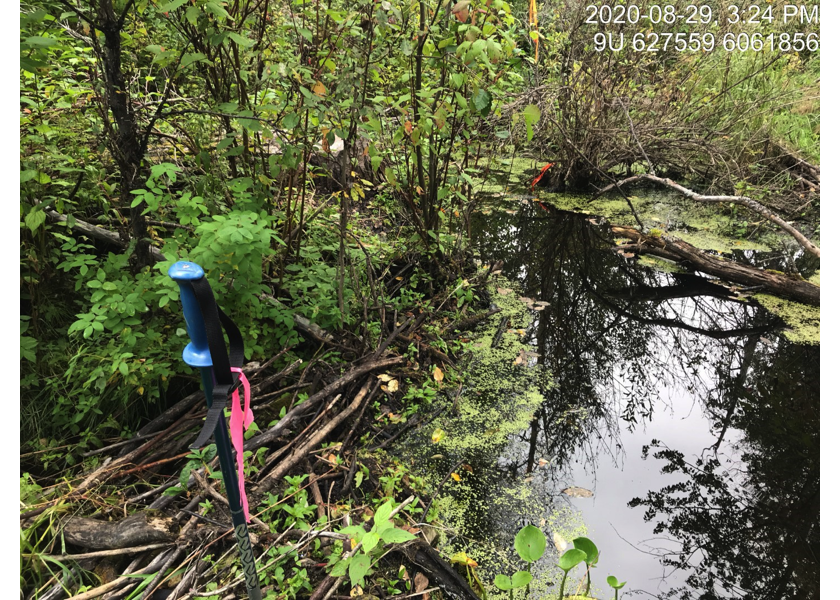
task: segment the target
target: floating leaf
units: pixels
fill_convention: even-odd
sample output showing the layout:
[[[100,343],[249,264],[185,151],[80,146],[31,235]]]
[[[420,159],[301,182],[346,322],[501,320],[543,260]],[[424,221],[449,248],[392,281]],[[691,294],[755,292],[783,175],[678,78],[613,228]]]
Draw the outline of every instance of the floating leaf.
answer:
[[[535,562],[544,554],[546,546],[546,538],[542,531],[533,525],[527,525],[517,533],[514,543],[515,548],[521,558],[527,562]]]
[[[567,572],[582,562],[586,560],[587,556],[585,552],[578,549],[574,548],[569,550],[560,557],[559,564],[560,568]]]
[[[444,431],[442,429],[438,428],[432,434],[431,439],[433,443],[437,443],[441,440],[444,435]]]
[[[513,291],[512,289],[504,288],[497,288],[497,292],[501,295],[506,295]]]
[[[503,591],[507,591],[512,589],[513,587],[511,579],[508,576],[501,574],[495,576],[494,582],[497,588]]]
[[[452,479],[456,481],[456,482],[460,482],[461,480],[461,478],[459,474],[454,472],[451,474]]]
[[[579,487],[574,486],[561,490],[561,492],[571,497],[582,498],[588,498],[594,496],[593,492],[587,489]]]
[[[573,540],[573,543],[576,549],[580,550],[586,553],[586,562],[590,565],[596,564],[598,560],[598,550],[595,544],[589,539],[585,537],[578,537]]]

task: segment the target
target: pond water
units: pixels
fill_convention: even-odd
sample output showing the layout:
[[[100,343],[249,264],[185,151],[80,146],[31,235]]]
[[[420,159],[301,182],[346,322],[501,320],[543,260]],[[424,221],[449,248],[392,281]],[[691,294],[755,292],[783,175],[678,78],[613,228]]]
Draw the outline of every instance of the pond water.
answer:
[[[759,306],[734,298],[732,290],[695,275],[654,268],[615,253],[608,228],[590,216],[546,209],[535,203],[509,204],[503,209],[473,216],[472,240],[482,264],[504,261],[501,276],[491,279],[492,301],[504,310],[471,335],[480,348],[461,366],[465,377],[460,391],[438,399],[453,406],[402,445],[401,452],[441,487],[444,550],[465,552],[476,559],[481,580],[489,584],[496,573],[510,574],[523,566],[512,551],[513,535],[528,521],[541,528],[550,542],[546,556],[534,566],[533,597],[558,597],[558,552],[575,536],[584,534],[597,544],[602,556],[592,575],[594,596],[613,598],[604,581],[609,574],[628,582],[621,597],[674,598],[817,598],[819,577],[819,345],[795,345],[784,334],[784,323]],[[791,258],[753,252],[750,259],[774,265]],[[804,277],[811,276],[820,265],[803,260],[794,265]],[[428,442],[435,428],[446,434],[439,444]],[[583,572],[577,571],[568,592],[578,590]],[[454,467],[461,480],[445,479]]]

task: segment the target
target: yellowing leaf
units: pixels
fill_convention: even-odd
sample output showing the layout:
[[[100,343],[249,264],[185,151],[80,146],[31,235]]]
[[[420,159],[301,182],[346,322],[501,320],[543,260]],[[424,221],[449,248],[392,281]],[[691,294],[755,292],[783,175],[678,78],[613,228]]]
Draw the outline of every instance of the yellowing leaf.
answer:
[[[431,437],[431,440],[433,443],[437,443],[441,440],[444,435],[444,431],[442,429],[438,428],[433,433]]]
[[[433,377],[435,381],[439,383],[444,379],[444,375],[441,369],[440,368],[436,366],[433,371]]]
[[[453,472],[451,475],[452,479],[453,479],[457,482],[461,482],[461,478],[459,474]]]
[[[454,554],[450,558],[450,562],[453,564],[459,564],[474,568],[478,567],[478,563],[464,552],[459,552]]]
[[[444,455],[442,454],[436,454],[431,457],[431,459],[440,459],[444,458]]]
[[[399,384],[398,380],[394,379],[393,379],[388,382],[387,387],[387,391],[392,393],[397,391],[399,386]]]
[[[351,589],[350,594],[351,597],[358,597],[363,595],[364,594],[364,590],[363,589],[360,585],[356,585]]]
[[[394,379],[393,378],[393,377],[387,374],[381,374],[376,377],[381,381],[382,381],[386,383]]]
[[[325,85],[319,81],[313,86],[312,91],[316,96],[324,97],[327,91]]]

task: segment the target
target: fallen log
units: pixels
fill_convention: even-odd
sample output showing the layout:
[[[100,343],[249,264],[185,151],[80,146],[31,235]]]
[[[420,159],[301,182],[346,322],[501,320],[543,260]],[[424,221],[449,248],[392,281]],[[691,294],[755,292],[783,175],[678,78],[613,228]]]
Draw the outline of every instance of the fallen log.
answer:
[[[632,251],[642,254],[650,254],[678,262],[686,263],[696,270],[718,278],[748,286],[758,286],[767,292],[813,306],[820,306],[820,287],[809,282],[780,273],[767,271],[748,266],[717,256],[709,254],[683,241],[666,236],[651,236],[628,227],[614,226],[610,229],[615,235],[633,240],[637,244],[630,246],[620,246],[623,251]]]
[[[65,541],[79,547],[94,550],[108,550],[171,542],[177,538],[178,527],[172,519],[154,516],[145,510],[117,522],[110,522],[80,517],[73,517],[66,520],[63,525],[63,533]]]

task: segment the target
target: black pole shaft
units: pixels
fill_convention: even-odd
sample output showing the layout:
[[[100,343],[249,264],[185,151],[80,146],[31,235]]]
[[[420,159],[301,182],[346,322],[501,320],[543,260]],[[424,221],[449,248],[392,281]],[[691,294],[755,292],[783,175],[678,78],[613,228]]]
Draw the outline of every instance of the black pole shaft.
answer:
[[[248,600],[262,600],[254,556],[240,496],[235,463],[224,413],[221,413],[215,427],[214,434],[220,465],[233,523],[236,541],[242,563],[248,596]],[[202,384],[208,407],[212,405],[212,392],[214,385],[212,367],[201,367]]]

